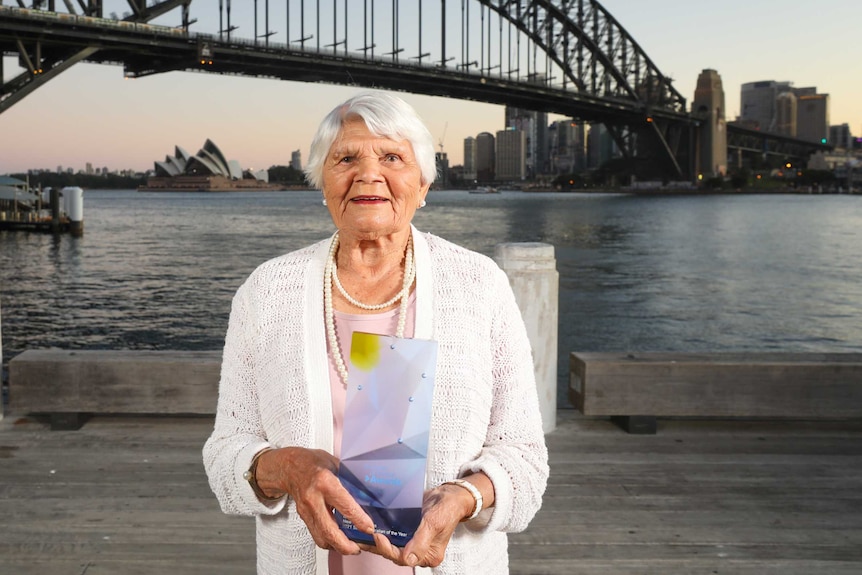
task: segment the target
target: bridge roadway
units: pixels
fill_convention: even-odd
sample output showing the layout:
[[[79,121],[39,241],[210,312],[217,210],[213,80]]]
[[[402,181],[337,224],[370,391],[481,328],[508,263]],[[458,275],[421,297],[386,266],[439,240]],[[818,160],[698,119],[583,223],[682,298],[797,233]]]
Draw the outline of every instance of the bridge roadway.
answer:
[[[856,575],[862,571],[862,422],[660,420],[658,435],[630,436],[606,419],[582,417],[573,410],[559,410],[557,429],[548,435],[551,473],[543,507],[526,532],[510,536],[511,572],[515,575],[571,574],[598,575],[633,573],[648,575],[732,574],[737,575]],[[212,427],[212,417],[96,416],[77,431],[49,431],[47,421],[10,413],[0,423],[0,572],[21,575],[138,575],[170,572],[188,575],[251,575],[255,572],[253,520],[223,515],[208,487],[201,460],[201,448]]]
[[[532,1],[502,4],[488,0],[462,3],[460,47],[448,52],[446,2],[440,4],[443,14],[418,10],[418,22],[400,19],[390,32],[375,32],[373,22],[363,30],[365,48],[348,52],[346,16],[331,15],[323,27],[333,35],[322,41],[319,2],[316,17],[316,49],[304,46],[311,35],[291,43],[271,42],[268,34],[245,40],[222,34],[190,33],[189,0],[168,0],[146,3],[141,0],[127,0],[135,12],[122,20],[102,17],[101,3],[91,3],[92,12],[81,15],[0,5],[0,53],[17,56],[26,71],[4,84],[0,62],[0,113],[79,61],[123,65],[128,78],[177,70],[264,77],[303,82],[320,82],[381,88],[484,102],[558,114],[588,122],[601,122],[609,129],[623,155],[675,178],[694,178],[697,134],[702,120],[687,110],[686,102],[619,22],[595,0]],[[729,149],[796,159],[830,146],[748,131],[729,124]],[[152,20],[178,8],[183,10],[181,26],[176,28],[150,24]],[[424,46],[439,45],[438,53],[423,52],[423,14],[427,21],[440,20],[440,33],[427,31]],[[406,49],[400,38],[419,32],[415,58],[400,56]],[[459,61],[451,62],[446,53],[460,53]],[[481,37],[481,50],[476,55],[476,35]],[[295,0],[290,6],[301,4],[304,15],[305,1]]]

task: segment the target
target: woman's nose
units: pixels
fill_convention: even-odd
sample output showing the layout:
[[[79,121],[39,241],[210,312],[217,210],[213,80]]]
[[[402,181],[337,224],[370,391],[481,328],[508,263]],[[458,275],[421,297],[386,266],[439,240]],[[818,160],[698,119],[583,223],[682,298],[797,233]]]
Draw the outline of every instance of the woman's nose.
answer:
[[[367,156],[357,160],[357,170],[355,178],[356,181],[370,182],[383,181],[380,163],[376,157]]]

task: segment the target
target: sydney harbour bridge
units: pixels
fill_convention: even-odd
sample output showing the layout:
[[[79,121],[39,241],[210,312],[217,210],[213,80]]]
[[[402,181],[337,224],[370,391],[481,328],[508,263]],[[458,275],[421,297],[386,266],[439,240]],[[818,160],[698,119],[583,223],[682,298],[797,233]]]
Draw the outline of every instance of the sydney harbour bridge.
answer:
[[[711,128],[708,116],[689,110],[686,99],[612,14],[596,0],[263,0],[90,0],[0,0],[0,54],[17,57],[22,72],[6,81],[0,57],[0,114],[78,62],[121,65],[127,78],[173,71],[189,71],[359,86],[477,101],[563,115],[580,121],[604,124],[636,174],[653,178],[693,180],[698,172],[699,143],[703,130]],[[733,152],[802,159],[823,145],[731,126],[726,126],[728,148]],[[237,24],[240,13],[246,18],[241,26]]]

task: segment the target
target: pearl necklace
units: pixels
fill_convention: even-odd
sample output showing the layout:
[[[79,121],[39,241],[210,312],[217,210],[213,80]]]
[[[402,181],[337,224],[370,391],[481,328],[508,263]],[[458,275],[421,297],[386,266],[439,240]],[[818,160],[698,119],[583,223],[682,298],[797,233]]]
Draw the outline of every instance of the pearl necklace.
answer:
[[[389,300],[380,304],[366,304],[355,299],[347,292],[341,283],[337,273],[337,268],[333,265],[332,274],[332,281],[342,296],[354,306],[365,310],[374,311],[384,309],[389,307],[401,299],[402,295],[401,290]]]
[[[337,231],[333,238],[324,272],[324,310],[327,338],[335,365],[343,384],[346,389],[348,377],[348,371],[338,344],[335,327],[335,315],[332,300],[332,288],[333,282],[344,297],[352,304],[362,309],[371,310],[383,309],[400,300],[399,312],[396,337],[403,337],[406,321],[410,289],[415,278],[415,265],[413,252],[412,235],[408,238],[405,260],[404,278],[401,291],[393,298],[382,304],[370,305],[359,302],[347,294],[337,277],[335,256],[339,243]]]

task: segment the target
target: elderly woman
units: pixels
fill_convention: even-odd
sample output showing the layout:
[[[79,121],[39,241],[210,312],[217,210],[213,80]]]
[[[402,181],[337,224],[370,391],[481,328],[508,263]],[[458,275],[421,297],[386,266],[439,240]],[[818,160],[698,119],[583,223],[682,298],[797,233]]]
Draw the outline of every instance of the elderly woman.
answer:
[[[536,393],[530,344],[506,275],[488,258],[418,230],[410,224],[417,209],[423,207],[436,171],[432,136],[412,108],[401,99],[384,93],[361,93],[332,110],[322,122],[312,143],[307,174],[312,184],[320,189],[337,231],[330,238],[260,265],[234,296],[225,343],[215,427],[202,452],[210,484],[225,513],[256,516],[258,574],[329,573],[361,574],[413,573],[426,566],[438,574],[495,574],[508,572],[507,533],[523,530],[540,507],[549,470]],[[345,366],[353,330],[438,342],[422,519],[412,539],[401,549],[375,530],[371,519],[341,484],[337,475],[348,371]],[[374,545],[353,542],[340,530],[334,515],[335,509],[374,539]]]

